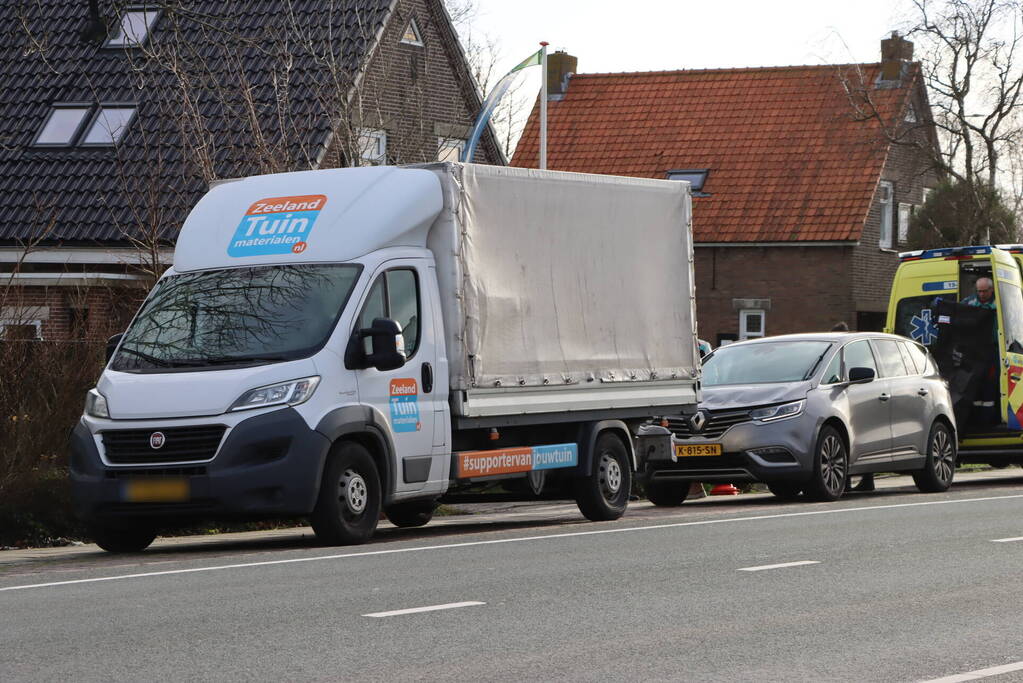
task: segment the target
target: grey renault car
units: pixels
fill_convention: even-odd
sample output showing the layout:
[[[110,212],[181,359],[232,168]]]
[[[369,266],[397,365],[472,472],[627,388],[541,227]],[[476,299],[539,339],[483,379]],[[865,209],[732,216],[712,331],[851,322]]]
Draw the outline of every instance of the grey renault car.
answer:
[[[648,498],[657,505],[679,505],[685,500],[691,482],[720,483],[764,482],[776,496],[793,499],[802,493],[813,500],[835,500],[842,496],[849,476],[882,471],[911,471],[917,486],[923,492],[940,492],[950,488],[956,464],[956,428],[948,389],[927,349],[905,338],[881,333],[823,333],[769,337],[721,346],[703,360],[702,400],[695,414],[667,416],[641,430],[637,451]]]

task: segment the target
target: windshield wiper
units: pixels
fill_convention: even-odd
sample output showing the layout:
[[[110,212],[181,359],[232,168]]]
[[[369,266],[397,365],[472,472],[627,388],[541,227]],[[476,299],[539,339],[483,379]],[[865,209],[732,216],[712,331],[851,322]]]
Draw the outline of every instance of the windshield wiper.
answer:
[[[162,367],[170,367],[173,363],[165,359],[161,359],[150,355],[140,351],[122,346],[118,351],[133,355],[157,366]]]
[[[214,365],[240,364],[266,362],[276,362],[290,360],[286,357],[281,355],[269,355],[267,356],[217,356],[202,358],[197,358],[177,359],[171,362],[172,366],[179,367]]]
[[[802,379],[804,381],[812,377],[816,370],[817,365],[818,366],[830,349],[830,343],[816,360],[809,370],[804,375]]]

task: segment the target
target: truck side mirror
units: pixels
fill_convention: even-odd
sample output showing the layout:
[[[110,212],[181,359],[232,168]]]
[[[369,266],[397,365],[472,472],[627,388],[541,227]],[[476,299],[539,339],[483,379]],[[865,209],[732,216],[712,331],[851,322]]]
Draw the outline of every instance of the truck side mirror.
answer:
[[[876,376],[875,370],[873,368],[861,367],[854,367],[849,370],[849,384],[867,383],[872,382]]]
[[[373,367],[381,371],[393,370],[403,367],[406,361],[401,327],[396,321],[385,318],[375,318],[371,327],[358,330],[353,334],[345,354],[345,366],[349,369],[359,369]],[[372,352],[368,354],[364,352],[363,341],[367,337],[371,339]]]
[[[119,333],[108,338],[105,349],[105,355],[106,363],[110,361],[116,349],[124,335],[124,333]]]

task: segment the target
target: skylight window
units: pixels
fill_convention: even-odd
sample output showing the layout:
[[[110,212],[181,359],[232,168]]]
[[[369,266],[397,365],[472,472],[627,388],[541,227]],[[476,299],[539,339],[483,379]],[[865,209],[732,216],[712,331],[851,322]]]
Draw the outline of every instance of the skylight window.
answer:
[[[106,47],[135,47],[143,44],[159,15],[159,11],[155,9],[135,8],[129,8],[122,14],[118,27],[106,43]]]
[[[667,180],[688,181],[691,185],[691,189],[694,195],[699,196],[706,196],[703,192],[703,187],[709,174],[709,169],[679,169],[667,171]]]
[[[80,145],[110,146],[119,143],[123,137],[125,131],[134,117],[136,110],[135,106],[113,105],[101,105]]]
[[[90,110],[89,106],[66,104],[68,105],[58,104],[52,108],[46,121],[33,144],[39,146],[70,146],[81,129],[82,125]]]
[[[414,18],[410,20],[400,42],[403,43],[423,47],[424,45],[422,38],[422,34]]]

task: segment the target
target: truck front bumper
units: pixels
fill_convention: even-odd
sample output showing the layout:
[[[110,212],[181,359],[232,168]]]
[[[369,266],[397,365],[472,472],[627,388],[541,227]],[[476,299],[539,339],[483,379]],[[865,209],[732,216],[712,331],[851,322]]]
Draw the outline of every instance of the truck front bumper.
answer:
[[[87,522],[137,521],[144,517],[154,524],[170,524],[193,519],[249,519],[306,515],[312,511],[316,501],[323,467],[330,444],[327,438],[309,427],[293,408],[285,408],[244,419],[228,429],[211,460],[194,463],[114,465],[101,455],[103,430],[123,432],[134,427],[131,423],[107,424],[94,433],[82,419],[71,435],[71,477],[76,513]],[[180,421],[168,421],[165,430],[180,427]],[[163,427],[148,426],[139,432],[157,432]]]

